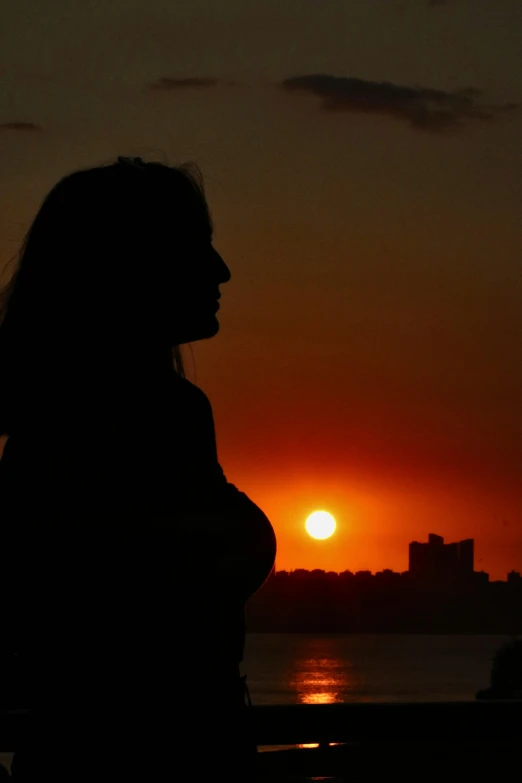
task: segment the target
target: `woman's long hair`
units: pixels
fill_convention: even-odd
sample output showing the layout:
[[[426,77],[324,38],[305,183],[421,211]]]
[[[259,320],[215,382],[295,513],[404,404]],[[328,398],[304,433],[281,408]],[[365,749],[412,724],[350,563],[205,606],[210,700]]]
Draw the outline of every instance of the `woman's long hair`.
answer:
[[[53,408],[57,411],[73,390],[117,387],[119,377],[139,379],[141,359],[154,362],[154,346],[165,345],[172,350],[171,369],[184,375],[180,348],[168,342],[169,294],[176,283],[177,268],[190,261],[190,247],[212,230],[201,174],[193,163],[177,167],[120,156],[115,163],[76,171],[61,179],[45,198],[21,246],[12,280],[4,290],[0,304],[0,433],[11,434]]]

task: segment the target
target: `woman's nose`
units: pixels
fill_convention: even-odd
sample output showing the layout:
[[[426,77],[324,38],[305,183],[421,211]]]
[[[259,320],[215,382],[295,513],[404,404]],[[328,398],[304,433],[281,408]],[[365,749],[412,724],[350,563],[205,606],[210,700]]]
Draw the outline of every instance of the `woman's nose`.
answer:
[[[229,268],[223,259],[218,252],[214,250],[216,263],[217,267],[217,272],[220,284],[228,282],[231,278],[231,273]]]

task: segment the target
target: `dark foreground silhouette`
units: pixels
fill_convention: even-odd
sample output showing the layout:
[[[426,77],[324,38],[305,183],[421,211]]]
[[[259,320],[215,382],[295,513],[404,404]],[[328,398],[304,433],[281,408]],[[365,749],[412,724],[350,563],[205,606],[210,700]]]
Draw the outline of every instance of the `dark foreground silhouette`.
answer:
[[[212,225],[197,172],[121,158],[114,164],[74,173],[57,184],[40,209],[22,249],[19,264],[6,298],[0,332],[0,430],[9,436],[0,465],[2,559],[1,590],[9,648],[18,654],[26,697],[36,714],[35,732],[17,751],[13,774],[20,780],[37,780],[54,751],[53,780],[156,780],[188,774],[202,780],[211,775],[231,780],[249,780],[253,774],[253,747],[239,666],[244,647],[244,604],[270,574],[275,556],[275,535],[265,515],[251,500],[227,481],[218,462],[211,405],[202,391],[185,379],[178,345],[215,335],[220,284],[227,282],[231,273],[212,245]],[[94,724],[104,739],[94,747],[90,737]]]
[[[493,659],[490,681],[490,687],[477,691],[476,698],[480,700],[513,699],[522,700],[522,639],[513,638],[510,642],[503,645],[496,653]]]

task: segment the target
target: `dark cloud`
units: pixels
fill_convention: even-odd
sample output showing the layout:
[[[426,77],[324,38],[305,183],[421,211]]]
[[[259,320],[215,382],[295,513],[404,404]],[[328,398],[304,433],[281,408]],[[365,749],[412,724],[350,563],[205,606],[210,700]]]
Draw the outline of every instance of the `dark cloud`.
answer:
[[[517,108],[517,104],[493,105],[482,105],[478,102],[481,95],[479,90],[467,89],[452,92],[416,86],[412,87],[397,85],[390,82],[374,82],[351,77],[340,77],[324,74],[311,74],[287,78],[280,84],[286,92],[306,91],[321,98],[321,109],[325,111],[383,115],[395,118],[423,131],[440,132],[454,130],[471,121],[491,121],[498,114],[507,112]]]
[[[11,121],[13,122],[0,123],[0,130],[8,130],[26,132],[41,132],[43,128],[31,122],[17,121]]]
[[[219,80],[208,78],[179,78],[161,77],[156,81],[148,85],[148,89],[155,91],[168,91],[194,89],[206,89],[215,87],[219,84]]]

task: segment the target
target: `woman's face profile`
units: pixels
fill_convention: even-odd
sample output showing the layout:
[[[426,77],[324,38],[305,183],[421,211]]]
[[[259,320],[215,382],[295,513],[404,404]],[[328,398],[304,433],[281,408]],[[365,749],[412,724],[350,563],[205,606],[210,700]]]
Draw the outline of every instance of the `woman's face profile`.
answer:
[[[231,276],[228,266],[213,246],[210,238],[188,244],[184,248],[182,262],[177,258],[174,264],[171,291],[167,292],[169,312],[167,316],[171,329],[171,339],[173,344],[182,344],[212,337],[219,331],[219,322],[217,316],[221,294],[219,286],[229,281]]]

